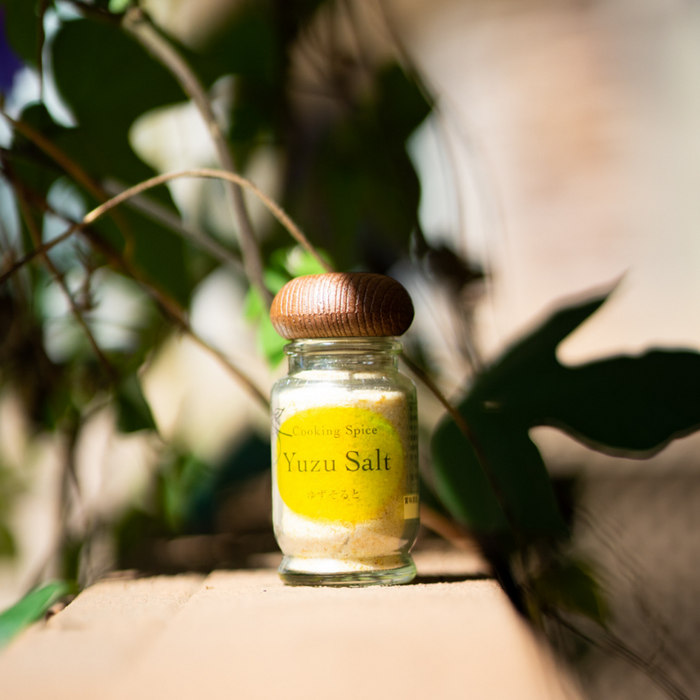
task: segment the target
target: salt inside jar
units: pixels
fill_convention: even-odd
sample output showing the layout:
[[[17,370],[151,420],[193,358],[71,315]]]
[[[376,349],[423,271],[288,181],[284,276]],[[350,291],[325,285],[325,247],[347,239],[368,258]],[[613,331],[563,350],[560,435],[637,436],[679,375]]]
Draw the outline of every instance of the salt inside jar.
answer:
[[[330,273],[297,278],[288,283],[273,300],[270,319],[280,335],[292,341],[285,349],[289,359],[289,375],[275,383],[272,392],[273,517],[275,534],[284,556],[278,572],[286,583],[300,585],[361,585],[406,583],[417,573],[409,552],[418,531],[418,486],[416,396],[414,384],[397,370],[397,359],[402,346],[394,337],[405,333],[413,318],[413,307],[408,293],[398,282],[385,276],[367,273]]]

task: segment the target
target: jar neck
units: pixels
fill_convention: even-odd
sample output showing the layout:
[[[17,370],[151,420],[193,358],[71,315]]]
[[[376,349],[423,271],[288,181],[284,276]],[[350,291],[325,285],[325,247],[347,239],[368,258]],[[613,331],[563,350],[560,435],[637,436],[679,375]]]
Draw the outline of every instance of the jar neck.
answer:
[[[360,337],[350,338],[298,339],[286,345],[285,352],[289,358],[289,374],[309,370],[346,370],[351,371],[364,368],[374,370],[396,370],[398,366],[398,356],[402,349],[402,344],[394,338],[386,337]]]

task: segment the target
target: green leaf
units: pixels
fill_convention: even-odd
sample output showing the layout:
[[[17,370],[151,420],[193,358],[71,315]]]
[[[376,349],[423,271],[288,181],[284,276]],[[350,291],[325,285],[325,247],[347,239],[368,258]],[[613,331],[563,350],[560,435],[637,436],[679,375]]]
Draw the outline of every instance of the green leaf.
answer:
[[[109,0],[108,8],[110,12],[117,14],[125,12],[127,8],[131,5],[132,0]]]
[[[437,427],[432,444],[437,492],[454,516],[482,533],[503,530],[505,519],[520,535],[563,537],[567,534],[544,463],[527,433],[530,428],[541,425],[556,426],[596,449],[640,458],[660,449],[671,440],[700,428],[700,354],[688,351],[652,351],[641,357],[615,357],[575,367],[563,367],[556,358],[557,346],[607,299],[601,297],[559,310],[531,334],[514,345],[479,376],[458,409],[471,428],[481,448],[482,465],[491,475],[491,482],[482,475],[473,450],[449,416]]]
[[[449,512],[460,522],[476,532],[508,531],[509,525],[505,514],[483,470],[471,445],[467,442],[454,421],[446,418],[437,428],[432,439],[433,476],[435,492]]]
[[[373,88],[358,100],[354,107],[335,121],[311,143],[304,143],[304,159],[293,167],[305,176],[291,178],[284,204],[295,220],[303,221],[310,238],[325,249],[346,269],[358,266],[375,269],[388,266],[405,252],[416,224],[421,185],[406,149],[406,139],[431,110],[418,88],[395,63],[378,72]]]
[[[39,4],[38,0],[5,0],[3,4],[5,11],[5,21],[6,33],[8,42],[15,52],[27,63],[35,66],[39,55],[41,39],[43,35],[38,11]]]
[[[470,401],[498,407],[499,411],[518,419],[525,426],[549,425],[557,427],[597,450],[644,458],[661,449],[670,441],[700,428],[700,354],[693,351],[671,351],[653,350],[639,357],[618,356],[573,367],[561,366],[556,357],[556,347],[606,300],[602,297],[558,311],[536,331],[512,348],[486,372],[474,386]]]
[[[616,357],[561,371],[556,382],[548,383],[549,392],[541,397],[536,416],[537,423],[556,426],[597,450],[638,457],[647,457],[665,447],[668,442],[700,429],[700,354],[688,351],[652,351],[640,357]]]
[[[561,367],[556,359],[556,350],[559,344],[598,309],[607,300],[607,294],[556,311],[537,329],[513,345],[479,378],[472,391],[473,400],[489,401],[500,405],[507,404],[516,398],[516,406],[522,401],[529,403],[541,393],[543,379]]]
[[[477,415],[471,412],[469,403],[465,402],[460,408],[481,446],[481,464],[474,450],[452,419],[447,418],[439,425],[433,437],[432,448],[435,487],[438,495],[454,517],[474,531],[479,533],[508,532],[513,527],[520,533],[530,537],[566,537],[568,531],[560,513],[546,468],[539,452],[523,427],[501,415]],[[490,472],[491,480],[485,475]]]
[[[212,471],[209,465],[191,454],[184,455],[180,454],[173,457],[162,469],[160,483],[160,502],[164,521],[171,531],[178,532],[187,524],[187,520],[192,509],[193,495],[199,493],[210,478]]]
[[[53,42],[53,65],[57,86],[78,122],[77,128],[62,130],[53,141],[97,181],[112,179],[130,186],[150,177],[155,173],[135,155],[129,143],[129,130],[137,117],[150,110],[184,100],[184,95],[172,76],[119,28],[87,20],[76,20],[63,24]],[[118,212],[123,224],[119,228],[107,217],[94,226],[118,249],[128,250],[127,241],[133,247],[133,263],[147,279],[164,289],[182,304],[186,304],[196,281],[189,278],[186,262],[186,247],[181,238],[143,215],[122,207]],[[148,195],[173,209],[173,202],[164,186],[153,190]]]
[[[560,608],[564,610],[582,615],[604,626],[607,620],[609,611],[606,601],[598,584],[588,566],[580,562],[568,561],[553,566],[532,581],[532,587],[539,599],[539,603],[549,607]]]
[[[257,324],[257,341],[258,349],[272,367],[278,366],[284,358],[284,347],[287,341],[276,332],[270,320],[267,308],[256,289],[252,287],[247,292],[244,302],[244,316],[248,322]],[[274,292],[279,291],[288,279],[267,269],[265,273],[266,284]]]
[[[272,324],[267,314],[264,314],[259,321],[257,336],[258,346],[260,351],[272,367],[278,366],[283,360],[285,356],[284,349],[288,341],[277,333]]]
[[[324,268],[312,254],[298,244],[292,247],[276,249],[270,256],[270,261],[272,268],[282,269],[286,271],[291,278],[314,274],[321,274],[327,272]],[[332,264],[330,256],[324,250],[317,250],[323,259]]]
[[[603,303],[604,297],[592,301],[556,312],[538,329],[515,345],[478,377],[459,409],[479,444],[482,463],[478,461],[474,450],[449,415],[439,425],[431,441],[437,493],[456,518],[480,533],[508,532],[526,538],[540,537],[563,538],[569,533],[559,510],[549,476],[540,454],[528,434],[529,428],[536,423],[532,411],[542,389],[543,378],[557,372],[556,346]]]
[[[69,592],[69,588],[65,582],[55,581],[46,584],[29,593],[17,603],[0,614],[0,647],[4,646],[24,629],[42,617],[55,601]]]
[[[115,398],[118,414],[118,427],[121,432],[128,433],[143,430],[152,430],[157,432],[157,427],[149,406],[142,392],[139,380],[135,374],[131,374],[121,383],[116,392]]]

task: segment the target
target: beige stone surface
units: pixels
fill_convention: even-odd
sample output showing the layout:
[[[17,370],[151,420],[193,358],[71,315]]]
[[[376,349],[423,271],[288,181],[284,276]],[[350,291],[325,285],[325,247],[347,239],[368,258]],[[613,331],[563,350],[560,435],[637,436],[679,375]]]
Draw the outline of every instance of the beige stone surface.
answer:
[[[273,570],[217,571],[205,577],[196,575],[103,581],[91,587],[51,620],[28,631],[0,656],[0,697],[16,700],[93,700],[171,698],[245,699],[282,697],[308,700],[391,697],[544,700],[575,697],[570,688],[565,690],[552,661],[512,609],[497,583],[485,578],[465,579],[465,572],[474,571],[474,557],[432,554],[417,557],[420,583],[400,587],[332,588],[285,587]]]

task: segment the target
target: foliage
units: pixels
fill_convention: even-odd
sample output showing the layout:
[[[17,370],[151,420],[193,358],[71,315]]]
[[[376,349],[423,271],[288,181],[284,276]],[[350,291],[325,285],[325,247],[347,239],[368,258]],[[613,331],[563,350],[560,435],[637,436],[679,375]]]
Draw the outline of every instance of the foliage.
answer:
[[[69,592],[69,587],[63,582],[55,581],[46,583],[30,592],[14,605],[0,613],[0,648],[4,646],[14,637],[31,624],[40,619],[55,602]]]
[[[435,492],[454,517],[479,536],[487,550],[495,541],[502,558],[496,560],[497,571],[507,579],[515,576],[513,565],[522,572],[519,583],[508,587],[517,605],[536,619],[543,610],[554,609],[572,610],[602,624],[606,608],[597,583],[587,566],[571,560],[566,551],[571,534],[560,511],[545,464],[527,431],[536,426],[554,426],[602,453],[643,458],[663,448],[670,441],[700,428],[700,354],[690,351],[651,351],[639,357],[614,357],[572,367],[563,366],[555,356],[558,345],[605,302],[607,295],[559,309],[535,330],[508,349],[493,364],[477,376],[457,409],[472,432],[467,438],[453,417],[447,416],[437,428],[432,441]]]
[[[281,360],[283,343],[269,324],[266,298],[294,276],[322,271],[318,261],[298,247],[290,248],[287,233],[278,223],[267,223],[250,239],[244,211],[231,219],[238,245],[221,236],[205,215],[184,224],[168,189],[150,190],[144,207],[132,202],[80,227],[55,248],[47,246],[117,189],[146,180],[155,173],[132,149],[130,134],[136,119],[191,98],[205,114],[213,87],[233,75],[231,99],[210,132],[220,155],[244,170],[264,150],[277,154],[281,204],[305,229],[323,255],[343,269],[361,268],[381,272],[407,257],[411,239],[418,259],[457,298],[483,274],[446,247],[431,250],[418,224],[419,181],[406,151],[406,141],[432,109],[424,87],[399,54],[379,61],[351,53],[346,47],[316,42],[314,28],[320,16],[334,18],[334,0],[267,0],[242,2],[203,47],[185,47],[154,24],[134,0],[5,1],[4,24],[9,46],[0,85],[7,92],[22,65],[31,68],[59,92],[75,125],[39,100],[6,117],[12,133],[0,151],[0,177],[11,206],[0,218],[0,320],[5,331],[0,341],[0,384],[21,399],[34,431],[61,435],[68,447],[63,480],[64,494],[75,477],[75,449],[88,417],[107,402],[114,409],[118,431],[156,433],[156,425],[140,385],[139,370],[174,329],[197,338],[187,319],[194,290],[214,270],[224,265],[251,278],[243,313],[257,327],[259,351],[274,367]],[[561,309],[475,377],[456,410],[439,424],[432,441],[434,490],[428,500],[475,534],[516,606],[533,621],[550,612],[569,612],[605,625],[607,609],[593,571],[570,552],[570,530],[542,458],[528,431],[535,426],[552,425],[600,451],[642,458],[699,426],[700,357],[694,352],[650,352],[640,357],[615,357],[575,367],[564,367],[556,358],[557,346],[606,301],[601,297]],[[171,445],[163,451],[152,513],[135,510],[121,524],[122,543],[147,535],[181,532],[196,520],[210,528],[218,491],[241,480],[240,470],[217,469]],[[100,333],[99,299],[107,280],[116,280],[138,298],[138,320],[118,342],[106,343]],[[76,562],[68,577],[78,579],[81,547],[90,543],[89,528],[75,540],[64,512],[60,559]],[[11,627],[36,616],[58,589],[55,584],[30,595],[8,619]],[[0,554],[12,554],[14,541],[0,510]],[[47,290],[64,297],[66,306],[57,328]],[[296,61],[305,53],[317,60],[301,81]],[[260,246],[264,263],[258,280],[249,256]],[[50,12],[59,27],[46,44],[44,19]],[[230,368],[255,393],[243,369]],[[312,110],[310,99],[325,106]],[[6,502],[0,482],[0,506]]]
[[[281,203],[306,229],[310,238],[343,268],[360,267],[380,272],[405,255],[416,221],[420,186],[405,148],[406,139],[431,110],[422,91],[391,56],[376,62],[350,55],[347,48],[328,46],[322,70],[308,76],[331,107],[331,118],[306,118],[297,96],[305,97],[293,64],[296,48],[307,40],[320,12],[334,12],[331,0],[242,2],[201,48],[187,48],[156,26],[135,2],[65,0],[56,2],[7,0],[3,20],[13,71],[4,82],[7,92],[17,71],[27,66],[56,88],[70,117],[61,116],[52,103],[39,99],[5,116],[13,134],[0,151],[0,173],[15,215],[1,218],[4,281],[0,284],[0,310],[6,331],[0,343],[0,384],[21,398],[33,431],[62,435],[69,446],[63,477],[63,493],[71,493],[76,446],[90,416],[106,404],[111,405],[119,432],[156,432],[156,425],[140,385],[139,370],[173,330],[192,334],[187,317],[194,289],[215,269],[224,265],[240,276],[230,236],[223,240],[204,214],[189,221],[201,234],[188,237],[172,221],[181,218],[167,188],[149,191],[147,211],[127,204],[74,233],[69,239],[11,273],[13,265],[61,233],[110,196],[108,192],[140,182],[155,174],[131,147],[131,129],[138,118],[192,97],[187,81],[199,83],[205,95],[224,77],[234,76],[232,96],[221,119],[226,145],[240,169],[262,152],[273,148],[280,164]],[[208,472],[198,459],[177,449],[164,450],[156,491],[162,532],[177,532],[185,519],[193,483]],[[323,271],[315,259],[297,247],[290,248],[286,231],[276,223],[265,223],[256,234],[263,247],[263,284],[272,294],[293,276]],[[283,358],[283,343],[268,321],[266,296],[252,283],[242,312],[257,329],[259,352],[274,366]],[[117,341],[105,342],[100,305],[115,284],[136,300],[139,311]],[[73,562],[67,576],[78,579],[92,531],[63,533],[57,560]],[[12,535],[1,520],[3,552],[12,552]],[[183,68],[159,51],[159,45],[180,57]],[[48,14],[58,28],[47,38],[44,28]],[[63,309],[57,316],[55,299],[63,297]],[[231,233],[243,236],[237,219]],[[138,23],[149,35],[133,30]]]

